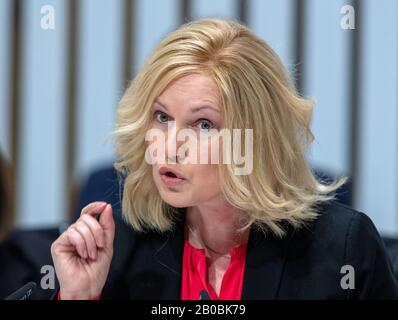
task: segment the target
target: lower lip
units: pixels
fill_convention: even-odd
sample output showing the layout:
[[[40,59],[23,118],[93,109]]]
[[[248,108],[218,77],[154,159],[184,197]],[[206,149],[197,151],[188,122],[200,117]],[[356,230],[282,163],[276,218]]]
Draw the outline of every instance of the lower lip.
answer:
[[[182,184],[185,180],[186,179],[181,179],[176,177],[172,177],[165,175],[161,175],[161,179],[165,185],[166,184],[168,186],[176,186]]]

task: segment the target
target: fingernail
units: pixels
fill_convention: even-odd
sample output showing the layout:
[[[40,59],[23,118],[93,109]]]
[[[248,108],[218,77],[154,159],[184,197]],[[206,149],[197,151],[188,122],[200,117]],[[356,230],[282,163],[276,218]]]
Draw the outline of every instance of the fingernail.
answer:
[[[96,205],[98,207],[102,207],[108,203],[104,202],[97,202]]]

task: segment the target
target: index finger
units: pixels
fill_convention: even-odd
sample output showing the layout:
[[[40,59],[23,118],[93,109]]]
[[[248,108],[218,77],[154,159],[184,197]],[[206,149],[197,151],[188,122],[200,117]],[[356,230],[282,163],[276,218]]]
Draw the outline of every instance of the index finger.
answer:
[[[84,207],[81,212],[81,216],[85,214],[93,215],[102,213],[102,212],[105,208],[107,204],[106,202],[98,201],[97,202],[93,202]]]

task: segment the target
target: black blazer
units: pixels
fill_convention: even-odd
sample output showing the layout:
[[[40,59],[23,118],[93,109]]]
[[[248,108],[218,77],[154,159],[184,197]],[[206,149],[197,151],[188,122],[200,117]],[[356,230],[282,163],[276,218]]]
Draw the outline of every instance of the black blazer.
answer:
[[[46,290],[41,288],[40,283],[43,276],[40,269],[45,265],[52,265],[52,259],[50,249],[51,243],[56,240],[59,235],[58,229],[53,229],[18,230],[14,230],[5,241],[0,244],[0,300],[2,300],[27,283],[33,281],[37,283],[37,286],[30,298],[32,300],[37,300],[50,299],[54,292],[54,288]]]
[[[319,207],[320,216],[306,227],[298,230],[288,227],[288,235],[281,240],[270,233],[265,235],[255,227],[251,228],[247,250],[242,299],[398,299],[398,286],[382,241],[372,221],[365,214],[333,201]],[[136,233],[116,213],[116,232],[114,246],[114,254],[109,275],[102,294],[102,299],[179,299],[180,291],[184,233],[184,216],[183,212],[174,230],[163,234],[154,232]],[[355,289],[342,289],[341,282],[347,271],[341,273],[341,268],[345,265],[352,265],[355,273]]]

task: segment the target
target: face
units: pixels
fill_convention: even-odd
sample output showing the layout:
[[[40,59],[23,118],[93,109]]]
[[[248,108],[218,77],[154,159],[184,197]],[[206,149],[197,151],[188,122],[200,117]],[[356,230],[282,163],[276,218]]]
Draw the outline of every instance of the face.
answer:
[[[220,99],[216,85],[210,77],[197,74],[191,74],[178,78],[171,82],[155,101],[152,107],[152,128],[160,129],[164,134],[166,142],[163,151],[166,164],[152,164],[153,179],[162,199],[172,206],[180,208],[197,206],[203,204],[215,204],[222,202],[222,198],[218,176],[218,164],[212,164],[209,158],[218,154],[218,145],[214,143],[216,137],[211,134],[221,129],[222,123],[220,104]],[[188,130],[192,135],[191,143],[201,135],[208,137],[198,143],[195,155],[193,155],[192,149],[187,149],[181,153],[182,147],[187,140],[180,141],[178,134]],[[198,161],[186,161],[190,158],[198,160],[204,153],[207,158],[208,162]]]

